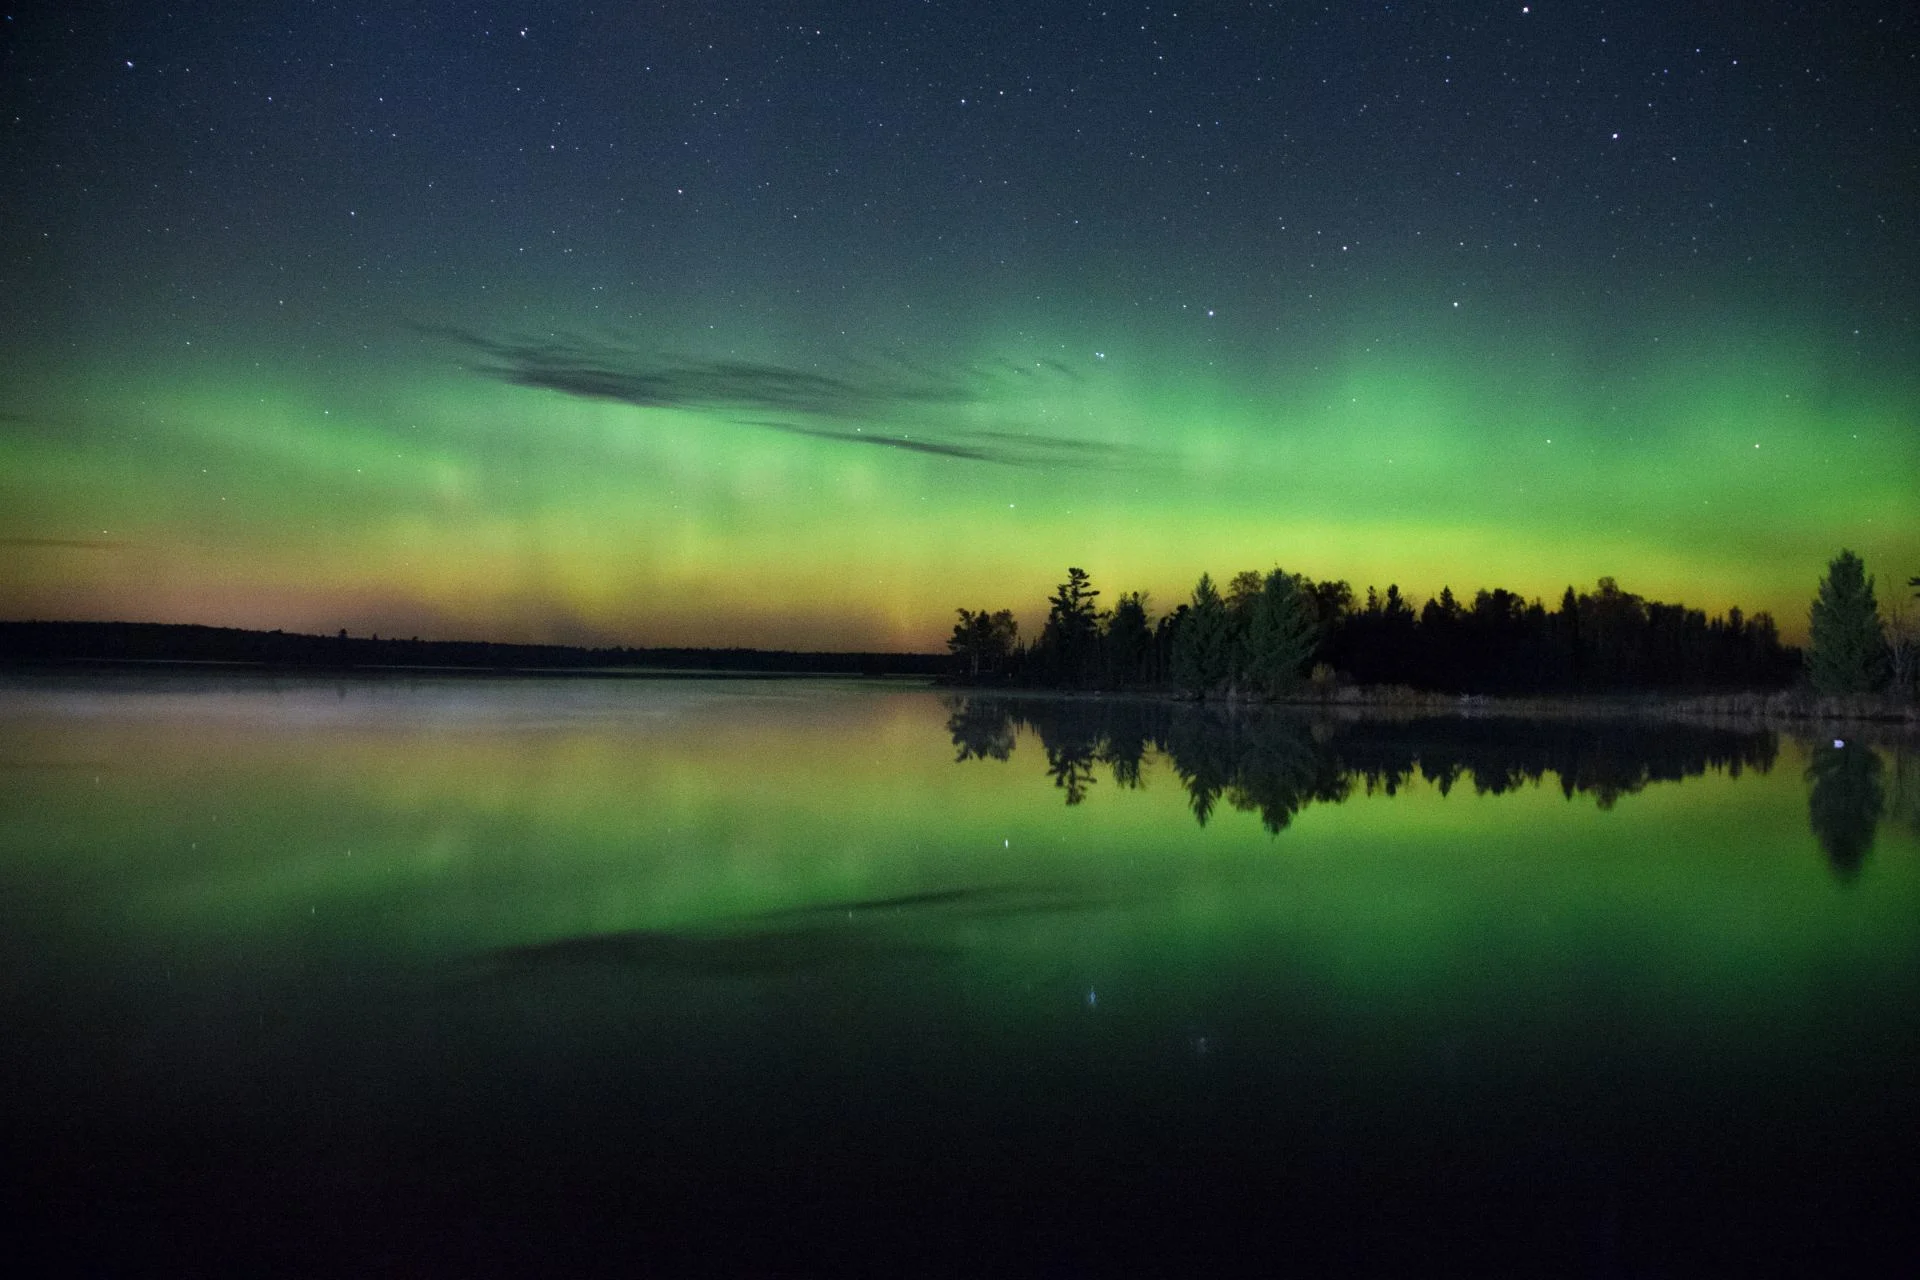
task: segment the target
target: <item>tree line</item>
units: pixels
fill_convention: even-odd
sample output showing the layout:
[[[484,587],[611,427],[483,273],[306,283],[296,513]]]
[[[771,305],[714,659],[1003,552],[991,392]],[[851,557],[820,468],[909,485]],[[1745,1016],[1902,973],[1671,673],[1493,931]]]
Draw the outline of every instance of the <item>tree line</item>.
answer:
[[[1568,587],[1555,608],[1503,588],[1481,589],[1464,602],[1447,587],[1417,609],[1396,584],[1358,599],[1349,583],[1280,570],[1240,572],[1222,588],[1203,573],[1187,601],[1155,619],[1142,592],[1123,594],[1106,610],[1086,571],[1074,566],[1049,600],[1047,620],[1031,645],[1021,642],[1013,612],[962,609],[948,645],[958,678],[969,682],[1080,689],[1175,689],[1196,697],[1280,697],[1309,684],[1392,685],[1455,694],[1530,694],[1641,689],[1689,690],[1775,688],[1792,683],[1802,668],[1802,655],[1782,641],[1772,616],[1731,608],[1723,615],[1643,598],[1605,576],[1588,592]]]

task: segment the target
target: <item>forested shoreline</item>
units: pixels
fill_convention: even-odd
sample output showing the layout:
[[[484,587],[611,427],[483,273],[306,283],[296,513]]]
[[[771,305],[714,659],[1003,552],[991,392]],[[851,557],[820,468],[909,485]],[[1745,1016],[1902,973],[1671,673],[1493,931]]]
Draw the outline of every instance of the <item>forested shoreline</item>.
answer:
[[[1503,588],[1480,589],[1466,602],[1446,588],[1417,608],[1396,584],[1358,598],[1349,583],[1281,571],[1236,573],[1222,590],[1203,573],[1187,601],[1156,617],[1145,593],[1122,593],[1108,609],[1086,571],[1073,566],[1048,600],[1047,620],[1031,644],[1022,639],[1012,610],[959,609],[946,654],[578,646],[319,635],[159,623],[0,622],[0,662],[9,665],[215,663],[245,666],[579,672],[645,670],[936,676],[967,686],[1167,695],[1226,700],[1380,700],[1459,695],[1519,698],[1652,693],[1683,696],[1769,694],[1870,696],[1910,715],[1920,666],[1920,630],[1906,601],[1896,595],[1884,618],[1862,561],[1844,550],[1831,561],[1808,611],[1811,642],[1806,651],[1784,643],[1773,617],[1732,607],[1722,614],[1641,597],[1603,576],[1589,592],[1567,587],[1554,607]]]
[[[1143,593],[1123,593],[1106,609],[1088,573],[1074,566],[1052,596],[1043,630],[1030,644],[1022,641],[1012,610],[961,610],[948,643],[957,683],[1028,688],[1169,692],[1197,698],[1276,699],[1366,685],[1444,694],[1513,696],[1643,692],[1706,693],[1781,690],[1809,676],[1821,693],[1911,688],[1913,663],[1903,630],[1885,631],[1858,558],[1844,551],[1831,564],[1812,613],[1816,643],[1811,655],[1783,642],[1773,617],[1732,607],[1723,614],[1642,597],[1604,576],[1589,592],[1567,587],[1554,607],[1503,588],[1481,589],[1464,602],[1447,587],[1416,609],[1397,584],[1357,597],[1350,583],[1275,570],[1236,573],[1223,590],[1203,573],[1188,600],[1155,618]],[[1832,619],[1821,614],[1830,594]]]

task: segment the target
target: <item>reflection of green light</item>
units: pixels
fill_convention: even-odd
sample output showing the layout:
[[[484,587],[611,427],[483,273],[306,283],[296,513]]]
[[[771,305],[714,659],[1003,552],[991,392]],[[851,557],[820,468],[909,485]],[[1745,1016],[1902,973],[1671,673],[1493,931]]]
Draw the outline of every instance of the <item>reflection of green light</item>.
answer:
[[[934,911],[892,925],[960,943],[982,972],[1110,954],[1122,965],[1176,963],[1273,945],[1350,1000],[1403,999],[1420,990],[1483,983],[1511,993],[1558,992],[1588,964],[1641,974],[1675,999],[1790,1000],[1796,987],[1771,980],[1821,963],[1832,948],[1910,948],[1913,837],[1889,826],[1858,884],[1837,888],[1807,830],[1801,758],[1789,751],[1769,774],[1655,783],[1606,810],[1548,784],[1494,797],[1413,782],[1400,794],[1308,805],[1278,837],[1223,801],[1205,830],[1195,824],[1177,779],[1158,762],[1141,790],[1123,790],[1102,769],[1086,803],[1069,810],[1046,778],[1038,742],[1024,736],[1010,761],[953,763],[941,706],[931,695],[773,686],[715,694],[654,686],[449,686],[418,693],[352,686],[344,704],[330,688],[246,697],[215,713],[191,699],[125,720],[11,712],[10,753],[25,761],[86,761],[86,767],[9,774],[11,878],[41,893],[83,894],[89,910],[124,922],[133,951],[260,946],[275,936],[363,962],[448,963],[498,947],[625,930],[749,927],[767,911],[982,886],[1045,888],[1070,906],[1021,918]]]
[[[1887,830],[1856,880],[1838,881],[1808,833],[1797,750],[1768,773],[1651,785],[1606,810],[1547,786],[1491,797],[1412,784],[1400,794],[1307,806],[1278,837],[1223,804],[1201,829],[1176,778],[1154,763],[1136,792],[1104,776],[1069,810],[1031,736],[1004,762],[955,763],[937,698],[864,686],[319,681],[172,697],[0,692],[10,768],[0,772],[3,1009],[34,1011],[39,1062],[94,1114],[309,1106],[315,1080],[364,1080],[371,1123],[409,1129],[424,1113],[493,1122],[491,1099],[551,1094],[560,1074],[599,1115],[623,1117],[640,1079],[680,1112],[695,1097],[725,1116],[767,1094],[770,1062],[782,1097],[863,1099],[905,1081],[1002,1114],[1084,1107],[1182,1106],[1162,1085],[1218,1061],[1250,1123],[1311,1124],[1332,1104],[1374,1117],[1439,1101],[1477,1133],[1509,1121],[1516,1097],[1560,1098],[1601,1081],[1611,1108],[1663,1107],[1686,1095],[1722,1102],[1759,1082],[1765,1115],[1837,1060],[1853,1090],[1905,1087],[1918,967],[1912,916],[1920,849],[1909,829]],[[1799,1044],[1844,1045],[1843,1057],[1794,1061]]]

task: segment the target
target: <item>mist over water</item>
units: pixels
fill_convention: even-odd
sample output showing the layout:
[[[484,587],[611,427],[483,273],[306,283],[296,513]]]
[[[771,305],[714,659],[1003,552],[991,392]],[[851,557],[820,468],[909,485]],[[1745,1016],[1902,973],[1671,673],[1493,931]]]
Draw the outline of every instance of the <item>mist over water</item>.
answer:
[[[889,682],[183,679],[13,681],[0,688],[0,1112],[11,1142],[9,1197],[73,1256],[174,1266],[190,1255],[299,1270],[375,1264],[445,1272],[540,1264],[757,1264],[826,1271],[885,1255],[906,1269],[1104,1269],[1144,1257],[1231,1259],[1251,1242],[1331,1261],[1448,1247],[1463,1257],[1603,1272],[1914,1245],[1906,1215],[1920,1170],[1904,1139],[1920,1116],[1910,1077],[1920,1039],[1920,868],[1914,748],[1732,727],[1472,720],[1322,722],[1139,702],[960,699]]]

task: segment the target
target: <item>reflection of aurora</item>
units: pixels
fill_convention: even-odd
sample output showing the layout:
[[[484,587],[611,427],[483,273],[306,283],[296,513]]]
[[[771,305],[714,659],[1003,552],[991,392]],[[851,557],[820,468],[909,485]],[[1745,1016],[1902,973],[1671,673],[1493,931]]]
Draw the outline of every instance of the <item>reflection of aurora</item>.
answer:
[[[919,1236],[1018,1196],[1077,1242],[1185,1204],[1206,1224],[1220,1202],[1267,1247],[1327,1201],[1372,1215],[1419,1184],[1460,1192],[1408,1228],[1479,1231],[1489,1212],[1554,1213],[1555,1239],[1588,1240],[1592,1205],[1640,1234],[1793,1219],[1798,1204],[1858,1206],[1857,1234],[1915,1195],[1913,1060],[1920,1049],[1920,850],[1911,828],[1914,753],[1875,744],[1886,807],[1859,875],[1834,878],[1807,827],[1811,744],[1759,734],[1620,724],[1320,723],[1168,705],[1037,699],[951,701],[893,682],[93,676],[1,682],[0,1016],[29,1031],[0,1047],[0,1111],[28,1210],[77,1228],[201,1244],[238,1217],[276,1227],[290,1191],[315,1207],[267,1244],[355,1230],[357,1205],[397,1222],[552,1221],[551,1256],[641,1257],[652,1239],[594,1239],[587,1215],[636,1205],[634,1222],[712,1221],[754,1240],[831,1200],[874,1206]],[[1856,790],[1825,785],[1819,764],[1816,820]],[[1187,807],[1197,790],[1213,808],[1203,829]]]
[[[1497,794],[1543,782],[1551,773],[1565,796],[1590,795],[1602,809],[1654,782],[1676,781],[1713,770],[1736,776],[1744,769],[1770,770],[1779,748],[1773,731],[1611,721],[1592,722],[1433,718],[1404,723],[1368,720],[1332,722],[1265,713],[1234,714],[1188,704],[966,698],[953,701],[949,727],[960,758],[1009,758],[1021,727],[1038,735],[1050,774],[1070,805],[1084,801],[1103,764],[1118,787],[1137,787],[1149,749],[1165,757],[1187,790],[1194,815],[1204,826],[1223,795],[1235,810],[1258,812],[1269,831],[1278,832],[1309,802],[1341,803],[1355,788],[1392,795],[1417,775],[1444,795],[1464,780],[1476,793]]]

